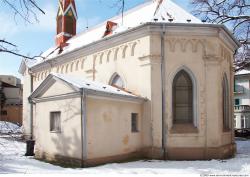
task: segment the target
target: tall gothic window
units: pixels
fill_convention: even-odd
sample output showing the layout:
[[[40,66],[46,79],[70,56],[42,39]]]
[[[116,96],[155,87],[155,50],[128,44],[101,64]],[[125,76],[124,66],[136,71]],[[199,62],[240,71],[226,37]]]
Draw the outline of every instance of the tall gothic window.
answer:
[[[225,75],[224,74],[222,86],[223,93],[222,97],[223,95],[222,101],[223,99],[223,129],[226,130],[230,129],[230,117],[229,100],[230,99],[229,90],[227,76]]]
[[[193,123],[194,118],[193,105],[193,84],[191,78],[187,72],[183,70],[180,70],[176,75],[173,81],[173,122],[174,124]]]
[[[123,81],[121,77],[117,74],[113,75],[113,77],[111,79],[110,85],[115,86],[120,88],[124,88],[125,86]]]

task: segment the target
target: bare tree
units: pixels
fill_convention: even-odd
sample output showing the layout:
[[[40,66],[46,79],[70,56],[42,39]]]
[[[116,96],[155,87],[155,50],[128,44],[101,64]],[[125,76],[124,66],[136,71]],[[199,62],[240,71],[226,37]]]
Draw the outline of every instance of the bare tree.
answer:
[[[238,51],[235,57],[236,70],[239,70],[249,65],[250,63],[250,0],[191,0],[191,4],[193,5],[194,9],[193,11],[194,15],[201,17],[204,21],[213,23],[222,24],[226,25],[236,37],[240,42],[242,46]]]
[[[14,20],[17,21],[17,18],[21,18],[25,23],[27,23],[31,24],[35,22],[38,22],[37,13],[41,13],[45,14],[45,13],[38,5],[35,0],[0,0],[0,4],[1,6],[3,5],[10,9],[13,13]],[[0,37],[0,52],[8,53],[11,54],[29,59],[33,59],[38,56],[31,57],[24,55],[20,53],[19,52],[17,47],[14,43],[7,40],[2,37]]]

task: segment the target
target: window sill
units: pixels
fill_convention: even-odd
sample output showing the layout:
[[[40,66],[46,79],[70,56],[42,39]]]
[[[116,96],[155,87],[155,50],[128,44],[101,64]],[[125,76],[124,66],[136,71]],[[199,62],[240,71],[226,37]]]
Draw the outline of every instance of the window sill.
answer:
[[[61,131],[50,131],[50,133],[61,133]]]
[[[196,127],[192,124],[174,124],[171,129],[170,132],[170,133],[174,134],[178,134],[191,133],[198,133],[198,128]]]

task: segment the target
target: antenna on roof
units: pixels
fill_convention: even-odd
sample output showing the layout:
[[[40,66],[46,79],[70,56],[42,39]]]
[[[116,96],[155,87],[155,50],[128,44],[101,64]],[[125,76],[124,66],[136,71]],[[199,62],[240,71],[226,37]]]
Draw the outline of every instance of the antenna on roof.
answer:
[[[122,0],[122,25],[123,27],[124,15],[124,10],[125,4],[125,0]]]
[[[88,18],[84,18],[86,19],[86,29],[90,28],[89,27],[89,25]]]

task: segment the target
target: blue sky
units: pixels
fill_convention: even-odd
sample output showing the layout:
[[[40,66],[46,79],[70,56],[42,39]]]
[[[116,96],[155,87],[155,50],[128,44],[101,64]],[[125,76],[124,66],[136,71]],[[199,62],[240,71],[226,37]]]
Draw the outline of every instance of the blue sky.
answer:
[[[39,23],[28,24],[18,18],[14,19],[14,15],[4,4],[0,2],[0,24],[3,24],[0,28],[0,39],[4,38],[5,39],[16,44],[20,52],[26,55],[34,56],[39,54],[55,44],[56,20],[56,14],[58,5],[57,0],[37,0],[37,2],[41,8],[45,11],[46,15],[38,13]],[[110,4],[114,4],[115,0],[75,0],[77,5],[78,17],[77,31],[80,32],[86,29],[87,23],[89,27],[90,27],[95,25],[115,15],[117,15],[118,9],[114,8],[110,8]],[[22,76],[18,73],[18,69],[21,62],[21,58],[8,54],[0,53],[0,74],[5,74],[14,75],[20,77]],[[126,9],[129,9],[137,5],[150,0],[126,0]],[[184,8],[188,11],[190,11],[188,0],[172,0]]]

